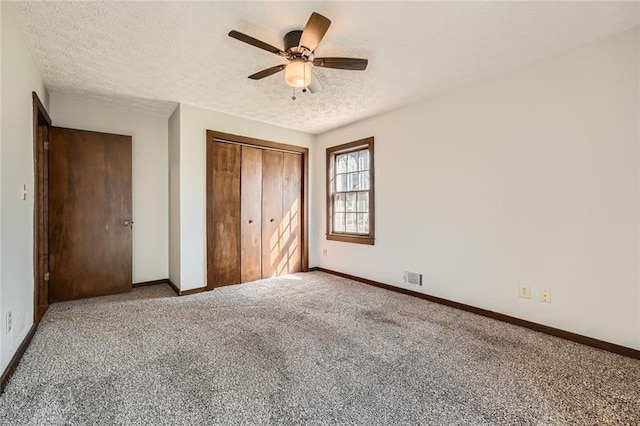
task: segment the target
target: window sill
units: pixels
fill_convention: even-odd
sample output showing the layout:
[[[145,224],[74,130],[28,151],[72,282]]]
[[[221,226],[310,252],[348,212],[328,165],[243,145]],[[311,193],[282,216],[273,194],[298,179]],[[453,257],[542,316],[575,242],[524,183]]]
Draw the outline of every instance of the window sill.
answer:
[[[327,240],[338,241],[350,243],[362,244],[369,245],[374,245],[375,238],[367,236],[348,235],[338,234],[326,234]]]

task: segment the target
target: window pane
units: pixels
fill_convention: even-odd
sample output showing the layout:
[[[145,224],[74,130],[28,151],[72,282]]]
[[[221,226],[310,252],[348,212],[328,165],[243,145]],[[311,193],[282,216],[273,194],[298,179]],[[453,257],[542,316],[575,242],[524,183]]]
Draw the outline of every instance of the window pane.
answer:
[[[370,185],[369,178],[369,171],[359,172],[359,177],[358,188],[361,190],[369,190]]]
[[[358,188],[358,173],[356,172],[354,173],[349,173],[348,176],[347,182],[347,186],[346,190],[357,190]]]
[[[369,152],[368,150],[364,150],[359,152],[358,163],[359,161],[359,170],[368,170],[369,168]]]
[[[356,205],[357,193],[347,193],[346,196],[346,211],[349,212],[356,212]]]
[[[359,153],[356,152],[347,154],[347,168],[349,172],[356,171],[358,170],[358,154]]]
[[[327,238],[330,240],[371,244],[374,236],[374,204],[373,195],[374,175],[373,171],[374,161],[373,138],[368,138],[346,144],[338,145],[327,149],[328,167],[326,171],[328,199],[327,208],[328,221]]]
[[[335,215],[334,213],[333,227],[333,231],[336,232],[345,232],[346,228],[345,227],[345,214],[343,213],[336,213]]]
[[[345,173],[347,170],[346,161],[347,163],[346,155],[342,154],[344,155],[337,155],[336,158],[336,173]]]
[[[346,213],[346,232],[357,232],[356,217],[356,213]]]
[[[334,208],[336,212],[345,212],[345,194],[336,194],[335,197],[335,203]]]
[[[361,193],[357,193],[357,211],[360,212],[368,212],[369,210],[369,193],[367,192],[359,192]]]
[[[367,213],[358,213],[357,216],[357,232],[359,233],[363,233],[368,234],[369,232],[369,214]]]
[[[347,189],[347,175],[345,174],[340,174],[336,176],[336,185],[335,190],[340,192],[341,191],[346,191]]]

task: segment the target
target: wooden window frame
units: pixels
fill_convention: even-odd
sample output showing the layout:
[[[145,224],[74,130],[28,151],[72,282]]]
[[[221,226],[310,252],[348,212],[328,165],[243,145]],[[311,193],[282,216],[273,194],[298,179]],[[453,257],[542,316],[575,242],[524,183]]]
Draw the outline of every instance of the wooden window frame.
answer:
[[[375,239],[375,172],[374,149],[374,137],[369,137],[363,139],[327,148],[326,151],[326,239],[328,240],[370,245],[374,245]],[[335,174],[333,170],[335,156],[341,154],[361,150],[365,148],[369,151],[370,161],[369,169],[370,173],[369,206],[369,234],[341,233],[337,233],[333,232],[332,222],[333,214],[333,195],[332,180]]]

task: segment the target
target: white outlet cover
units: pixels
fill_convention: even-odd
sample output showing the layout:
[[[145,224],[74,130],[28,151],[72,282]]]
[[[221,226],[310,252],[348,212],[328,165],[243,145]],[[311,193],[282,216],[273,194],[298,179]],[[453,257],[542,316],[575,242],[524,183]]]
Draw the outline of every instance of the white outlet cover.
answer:
[[[11,333],[12,329],[12,314],[10,311],[6,316],[6,332],[7,334]]]
[[[549,289],[541,289],[540,292],[540,301],[543,302],[547,303],[551,303],[551,293]]]
[[[519,288],[519,297],[523,298],[530,299],[531,296],[530,291],[530,286],[527,284],[521,284]]]

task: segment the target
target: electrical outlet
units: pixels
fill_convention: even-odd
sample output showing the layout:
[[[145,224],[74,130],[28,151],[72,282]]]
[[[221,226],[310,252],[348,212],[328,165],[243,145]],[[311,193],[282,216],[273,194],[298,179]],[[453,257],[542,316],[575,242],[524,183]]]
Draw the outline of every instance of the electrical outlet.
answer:
[[[327,256],[327,248],[323,248],[323,252],[322,250],[323,256]]]
[[[523,298],[530,299],[531,295],[530,294],[530,286],[527,284],[521,284],[519,288],[519,297]]]
[[[422,286],[422,274],[417,273],[413,272],[406,271],[405,270],[403,279],[405,283],[412,284],[420,286]]]
[[[12,312],[8,312],[6,316],[6,333],[9,334],[11,333],[13,324],[12,321]]]
[[[551,303],[551,294],[549,289],[541,289],[540,292],[540,301],[543,302],[547,303]]]

